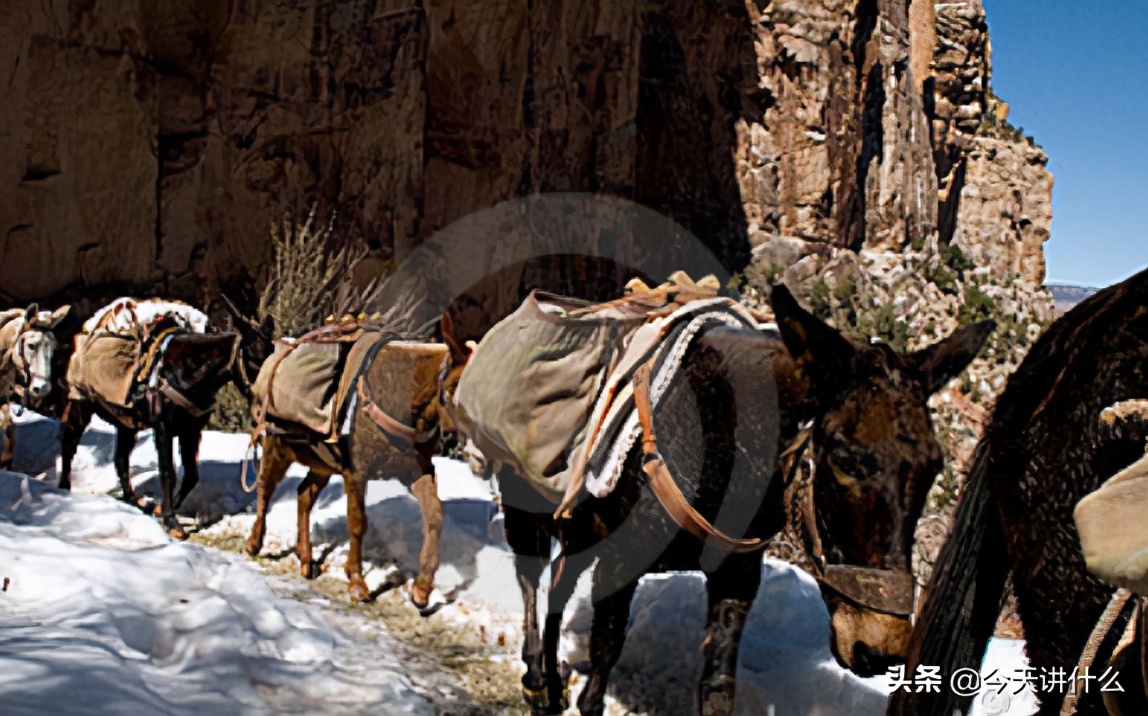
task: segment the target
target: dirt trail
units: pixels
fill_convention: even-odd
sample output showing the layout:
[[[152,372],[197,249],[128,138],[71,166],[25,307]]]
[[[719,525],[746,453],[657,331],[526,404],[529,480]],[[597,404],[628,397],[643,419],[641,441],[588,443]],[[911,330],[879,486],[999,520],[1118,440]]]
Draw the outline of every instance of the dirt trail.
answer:
[[[516,637],[503,633],[490,635],[482,624],[466,622],[467,607],[458,603],[428,617],[421,617],[398,587],[384,592],[368,604],[355,604],[348,599],[346,583],[328,571],[315,580],[305,580],[298,572],[299,563],[293,553],[247,558],[242,551],[245,535],[237,533],[223,535],[210,531],[193,534],[189,541],[243,557],[266,574],[268,583],[278,595],[310,605],[364,649],[391,648],[402,665],[403,674],[432,701],[441,716],[496,716],[529,714],[520,694],[520,676]]]

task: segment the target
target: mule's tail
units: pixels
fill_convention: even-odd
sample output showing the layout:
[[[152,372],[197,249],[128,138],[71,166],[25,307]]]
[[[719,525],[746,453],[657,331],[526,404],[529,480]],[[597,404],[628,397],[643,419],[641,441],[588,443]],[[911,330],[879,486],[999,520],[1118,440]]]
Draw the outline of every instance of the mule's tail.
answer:
[[[956,709],[967,712],[972,696],[957,696],[949,686],[951,675],[962,669],[978,670],[1002,606],[1009,566],[1005,548],[1005,540],[990,480],[993,476],[991,440],[986,436],[978,446],[963,494],[956,509],[953,530],[944,545],[925,593],[925,603],[912,635],[906,668],[906,678],[915,677],[918,666],[939,667],[943,683],[939,693],[911,693],[904,688],[893,693],[888,706],[887,716],[952,716]]]

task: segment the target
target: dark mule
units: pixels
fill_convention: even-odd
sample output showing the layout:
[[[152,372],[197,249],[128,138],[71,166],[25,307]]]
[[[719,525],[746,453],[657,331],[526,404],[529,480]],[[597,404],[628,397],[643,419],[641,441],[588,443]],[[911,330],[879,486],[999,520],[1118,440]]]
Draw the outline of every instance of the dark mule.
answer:
[[[145,388],[130,407],[110,405],[102,401],[71,396],[62,417],[62,469],[59,486],[69,490],[72,462],[82,435],[93,415],[97,415],[116,427],[114,462],[125,502],[134,502],[134,491],[130,481],[129,463],[138,430],[152,428],[157,449],[161,487],[160,518],[171,535],[181,539],[187,537],[175,518],[175,512],[198,482],[198,452],[201,435],[209,419],[216,395],[225,384],[236,379],[240,336],[236,333],[202,334],[180,331],[170,337],[155,374],[154,388]],[[184,474],[178,495],[175,494],[176,474],[173,462],[173,443],[178,440]]]
[[[440,369],[446,356],[444,345],[388,340],[373,356],[363,372],[363,392],[357,394],[349,434],[334,442],[302,426],[278,423],[269,415],[270,428],[262,435],[262,459],[259,471],[256,521],[245,546],[251,557],[260,553],[265,535],[265,518],[272,496],[292,463],[299,462],[310,470],[298,489],[297,553],[303,576],[311,580],[321,574],[321,565],[313,560],[310,536],[310,513],[318,496],[333,475],[342,475],[347,502],[349,549],[345,564],[351,598],[367,602],[371,597],[362,574],[362,542],[367,529],[365,496],[368,480],[397,477],[417,499],[423,519],[423,540],[418,571],[409,598],[421,610],[427,610],[439,561],[439,541],[443,526],[443,508],[439,499],[432,457],[439,452],[443,439],[453,428],[440,409]],[[375,334],[367,334],[367,340],[375,340]]]
[[[875,673],[903,653],[910,630],[911,593],[876,595],[866,582],[909,589],[911,535],[928,489],[941,467],[942,453],[933,432],[926,403],[928,396],[965,368],[992,329],[991,322],[963,328],[941,344],[904,356],[882,344],[857,346],[801,308],[782,285],[771,296],[781,338],[748,329],[710,328],[687,351],[683,367],[654,416],[661,448],[680,492],[706,520],[727,531],[741,519],[732,536],[767,540],[784,526],[787,466],[802,458],[814,466],[806,497],[815,505],[813,529],[826,564],[818,577],[833,619],[833,651],[840,661],[862,673]],[[562,613],[580,573],[597,557],[592,590],[591,675],[578,703],[583,715],[603,714],[607,679],[622,650],[631,599],[641,576],[647,572],[701,569],[706,575],[709,607],[699,699],[703,715],[731,713],[739,640],[761,576],[761,552],[725,553],[680,530],[645,484],[640,447],[634,446],[616,488],[604,498],[587,498],[575,507],[570,519],[553,520],[554,507],[523,479],[505,468],[499,475],[507,538],[512,549],[525,608],[523,693],[535,712],[560,713],[567,703],[556,655]],[[552,536],[562,545],[566,563],[551,565],[554,578],[544,629],[540,632],[535,614],[540,577],[550,560]],[[466,354],[444,320],[443,330],[457,362]],[[771,474],[779,449],[786,452]],[[765,436],[781,434],[777,445]],[[762,412],[771,403],[780,410]]]
[[[978,446],[955,516],[955,524],[935,568],[909,652],[908,674],[918,665],[940,666],[942,675],[979,665],[1001,609],[1006,580],[1011,571],[1030,663],[1037,675],[1055,667],[1070,671],[1076,665],[1092,630],[1114,590],[1087,572],[1072,516],[1075,505],[1108,478],[1144,454],[1143,436],[1107,429],[1098,418],[1104,409],[1120,401],[1148,397],[1148,270],[1088,298],[1058,320],[1040,337],[1009,381]],[[895,693],[890,703],[889,714],[949,716],[970,702],[943,688],[937,693]],[[1060,690],[1039,690],[1041,715],[1059,714],[1064,695]],[[1078,703],[1079,714],[1105,714],[1097,698]]]

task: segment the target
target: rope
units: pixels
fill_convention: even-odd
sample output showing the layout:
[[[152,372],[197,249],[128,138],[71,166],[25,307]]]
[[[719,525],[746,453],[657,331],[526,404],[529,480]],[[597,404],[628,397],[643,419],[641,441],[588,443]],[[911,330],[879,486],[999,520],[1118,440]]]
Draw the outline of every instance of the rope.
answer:
[[[241,486],[245,493],[249,494],[255,490],[258,483],[258,479],[249,485],[247,479],[247,469],[253,457],[257,461],[260,459],[253,453],[257,448],[258,442],[262,432],[265,428],[265,424],[262,420],[253,433],[250,441],[245,451],[241,466]]]

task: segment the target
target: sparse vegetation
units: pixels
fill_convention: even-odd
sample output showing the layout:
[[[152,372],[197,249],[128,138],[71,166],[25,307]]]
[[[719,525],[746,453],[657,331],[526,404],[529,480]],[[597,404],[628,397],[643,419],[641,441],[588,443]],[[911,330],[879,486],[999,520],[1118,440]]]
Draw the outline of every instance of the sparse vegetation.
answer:
[[[958,312],[957,318],[960,325],[965,325],[989,318],[996,318],[997,309],[996,304],[991,298],[976,285],[971,284],[966,286],[965,299]]]
[[[364,309],[370,289],[355,297],[350,278],[353,268],[368,255],[365,245],[346,242],[336,248],[333,238],[335,214],[322,227],[315,224],[316,205],[313,205],[304,221],[300,222],[290,213],[272,224],[270,233],[274,255],[262,278],[263,289],[257,310],[257,324],[270,315],[279,335],[297,335],[321,323],[328,315]]]
[[[1033,136],[1024,134],[1024,128],[1015,126],[1011,124],[1002,108],[1007,106],[1001,99],[994,94],[990,85],[986,92],[986,108],[980,124],[977,129],[977,134],[1018,143],[1023,142],[1035,148],[1041,148],[1035,141]]]
[[[250,414],[250,405],[236,386],[229,383],[222,388],[216,396],[216,401],[207,428],[211,430],[230,432],[246,432],[252,429],[253,423]]]
[[[254,316],[244,319],[253,326],[261,326],[268,317],[272,319],[276,336],[296,336],[321,324],[330,314],[340,315],[366,310],[377,293],[375,282],[360,291],[352,284],[353,269],[367,256],[368,250],[363,243],[339,242],[334,237],[335,213],[323,224],[316,223],[317,205],[313,205],[303,220],[290,211],[270,226],[272,258],[258,281],[263,286]],[[248,402],[234,385],[227,385],[219,394],[208,428],[229,431],[247,431],[251,426]]]

